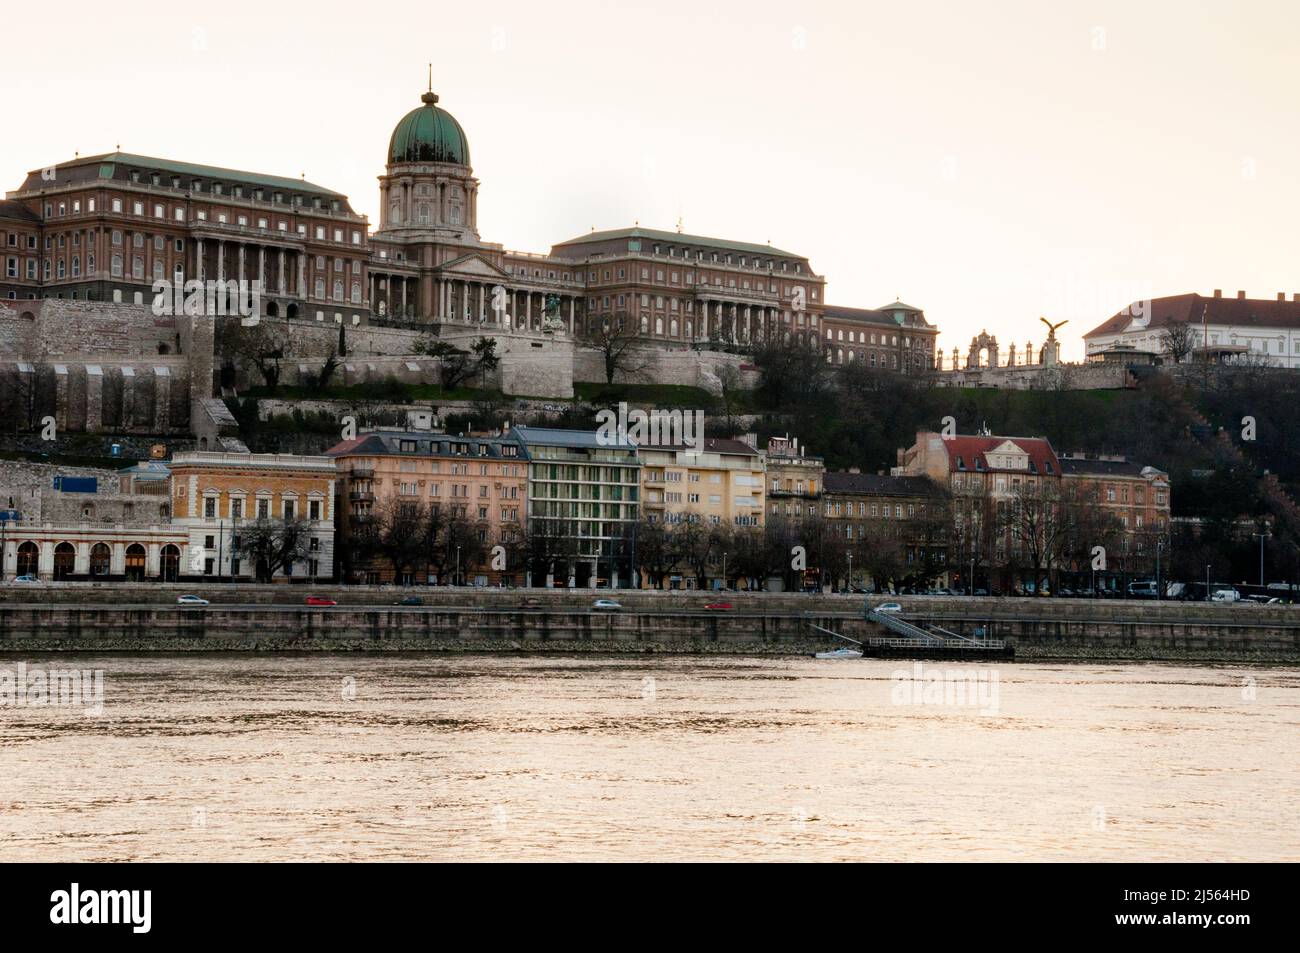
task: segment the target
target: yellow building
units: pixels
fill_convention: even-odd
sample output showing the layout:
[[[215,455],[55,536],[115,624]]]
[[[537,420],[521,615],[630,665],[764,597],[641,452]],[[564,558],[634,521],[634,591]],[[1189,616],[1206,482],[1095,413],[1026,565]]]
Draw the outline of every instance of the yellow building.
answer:
[[[686,447],[661,447],[645,445],[637,448],[642,464],[642,504],[646,521],[670,524],[685,522],[746,527],[762,527],[764,511],[764,464],[762,452],[738,439],[706,438],[702,452]]]
[[[176,454],[171,463],[172,525],[187,530],[190,542],[181,560],[180,577],[224,577],[239,581],[253,581],[257,568],[238,558],[238,542],[242,528],[259,520],[292,522],[307,521],[304,530],[308,538],[305,558],[274,571],[275,582],[284,578],[331,579],[334,575],[334,508],[336,465],[332,457],[283,454],[195,451]]]

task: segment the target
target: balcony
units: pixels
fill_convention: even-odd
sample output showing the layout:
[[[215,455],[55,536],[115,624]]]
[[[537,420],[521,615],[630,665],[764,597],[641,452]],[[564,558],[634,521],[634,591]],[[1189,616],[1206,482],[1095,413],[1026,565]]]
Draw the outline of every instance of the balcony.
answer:
[[[349,501],[353,503],[373,503],[376,499],[372,490],[354,490],[349,493]]]
[[[356,481],[373,480],[375,472],[373,467],[354,467],[347,471],[351,479]]]

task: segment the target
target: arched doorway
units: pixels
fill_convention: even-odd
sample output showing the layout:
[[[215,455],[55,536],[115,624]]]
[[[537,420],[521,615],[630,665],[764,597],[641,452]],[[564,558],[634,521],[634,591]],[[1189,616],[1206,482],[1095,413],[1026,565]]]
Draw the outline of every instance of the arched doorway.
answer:
[[[108,545],[101,542],[94,545],[91,550],[90,554],[89,569],[91,577],[106,577],[110,574],[111,558],[111,551]]]
[[[27,540],[19,546],[17,552],[17,564],[16,569],[19,576],[26,575],[37,576],[39,572],[39,549],[36,543]]]
[[[75,548],[71,543],[63,542],[56,546],[54,556],[54,573],[53,578],[57,581],[71,577],[75,570],[75,563],[76,553]]]
[[[161,569],[163,581],[177,581],[179,574],[180,552],[179,548],[172,544],[167,544],[161,550]]]
[[[145,578],[146,555],[145,547],[137,543],[131,545],[127,548],[125,564],[126,578],[131,581],[141,581]]]

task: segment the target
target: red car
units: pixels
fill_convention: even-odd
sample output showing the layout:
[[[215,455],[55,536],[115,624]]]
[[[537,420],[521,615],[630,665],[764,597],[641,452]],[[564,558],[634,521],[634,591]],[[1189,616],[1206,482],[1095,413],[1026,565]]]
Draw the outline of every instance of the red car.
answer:
[[[334,600],[327,597],[314,595],[306,597],[305,604],[309,606],[336,606],[339,604]]]
[[[706,610],[717,611],[729,611],[734,609],[734,606],[728,602],[715,602],[704,605]]]

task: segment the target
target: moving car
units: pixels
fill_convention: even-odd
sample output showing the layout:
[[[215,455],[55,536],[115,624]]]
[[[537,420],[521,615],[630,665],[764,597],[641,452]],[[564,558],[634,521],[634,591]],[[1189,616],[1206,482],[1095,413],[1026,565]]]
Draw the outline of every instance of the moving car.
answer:
[[[312,595],[305,598],[305,604],[309,606],[337,606],[338,604],[336,600],[323,596]]]
[[[176,601],[178,605],[187,606],[206,606],[210,605],[210,601],[199,596],[191,594],[185,594],[177,597]]]
[[[423,600],[420,596],[408,595],[393,604],[399,606],[423,606]]]
[[[618,611],[622,609],[621,604],[614,600],[608,599],[596,599],[592,605],[592,610],[609,611]]]
[[[13,583],[26,584],[34,584],[39,582],[38,577],[32,574],[25,574],[14,577],[12,581]]]
[[[1129,583],[1128,588],[1128,594],[1130,598],[1143,599],[1154,599],[1157,595],[1157,585],[1155,581],[1138,581]]]
[[[874,612],[885,613],[897,613],[903,611],[902,606],[896,602],[884,602],[874,607]]]
[[[711,611],[729,611],[734,609],[733,603],[725,602],[713,602],[705,605],[704,608]]]

